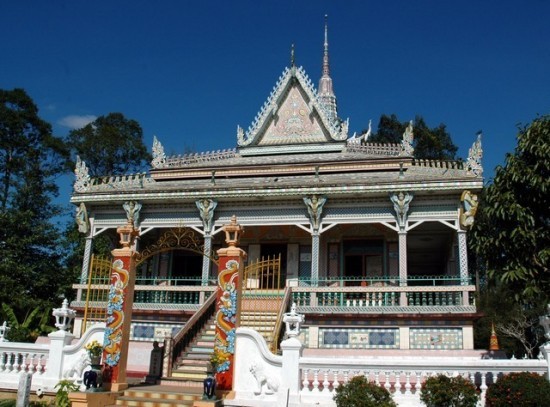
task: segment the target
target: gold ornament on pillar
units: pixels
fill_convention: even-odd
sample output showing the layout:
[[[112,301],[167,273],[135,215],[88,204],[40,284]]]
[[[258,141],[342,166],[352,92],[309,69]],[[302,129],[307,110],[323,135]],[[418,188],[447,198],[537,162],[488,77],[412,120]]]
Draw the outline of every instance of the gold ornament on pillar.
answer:
[[[120,236],[120,243],[123,248],[129,248],[132,246],[136,236],[138,236],[139,230],[135,229],[132,223],[129,222],[125,225],[117,228],[117,232]]]
[[[226,242],[229,247],[235,247],[239,244],[240,236],[244,232],[244,228],[239,224],[238,225],[236,215],[233,215],[230,224],[224,226],[223,228],[225,232],[226,236]]]

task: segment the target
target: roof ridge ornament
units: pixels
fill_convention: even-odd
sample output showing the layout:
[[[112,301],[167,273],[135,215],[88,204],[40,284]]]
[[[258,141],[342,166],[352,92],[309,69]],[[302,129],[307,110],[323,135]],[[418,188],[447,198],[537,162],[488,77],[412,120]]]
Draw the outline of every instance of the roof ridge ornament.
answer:
[[[467,169],[469,173],[472,173],[477,176],[481,176],[483,172],[483,169],[481,161],[483,153],[482,145],[481,140],[482,136],[482,132],[480,130],[477,134],[477,139],[469,150],[467,161]]]
[[[291,45],[291,54],[290,65],[291,67],[295,67],[295,47],[293,42]]]
[[[164,168],[166,165],[166,157],[163,146],[157,138],[155,135],[153,139],[152,153],[153,159],[151,163],[152,167],[155,169],[160,168]]]
[[[333,83],[330,74],[329,54],[328,47],[328,15],[325,14],[325,22],[324,37],[323,52],[322,75],[319,81],[319,94],[320,102],[324,108],[329,119],[334,120],[338,118],[336,97],[333,90]]]
[[[403,134],[403,139],[401,143],[402,150],[401,155],[404,156],[413,156],[414,152],[413,142],[414,138],[413,127],[413,122],[411,119]]]
[[[76,159],[75,174],[76,179],[73,187],[75,192],[83,192],[87,191],[91,183],[89,172],[85,162],[77,155]]]

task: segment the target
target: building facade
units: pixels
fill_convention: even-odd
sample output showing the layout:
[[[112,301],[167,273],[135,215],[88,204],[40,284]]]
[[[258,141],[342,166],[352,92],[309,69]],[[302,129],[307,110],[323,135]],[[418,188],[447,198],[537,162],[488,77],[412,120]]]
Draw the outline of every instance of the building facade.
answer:
[[[240,245],[248,254],[248,265],[266,258],[281,259],[276,278],[262,275],[247,280],[248,288],[288,291],[306,320],[303,339],[310,348],[413,349],[473,349],[474,287],[468,267],[466,237],[477,209],[477,195],[483,186],[480,139],[474,142],[466,162],[440,162],[414,158],[414,127],[411,121],[400,144],[369,143],[370,132],[359,137],[348,135],[349,121],[339,119],[329,66],[326,28],[322,75],[317,91],[304,69],[293,64],[284,69],[273,90],[247,130],[237,127],[236,148],[201,153],[167,157],[159,140],[154,139],[152,164],[149,173],[91,179],[85,162],[78,161],[72,201],[77,207],[77,221],[87,240],[80,284],[74,285],[79,294],[73,306],[84,308],[90,289],[91,251],[94,238],[103,233],[114,233],[117,227],[131,221],[140,232],[137,250],[142,254],[137,272],[135,339],[150,340],[178,330],[212,291],[217,272],[214,252],[224,244],[222,228],[235,215],[245,230]]]

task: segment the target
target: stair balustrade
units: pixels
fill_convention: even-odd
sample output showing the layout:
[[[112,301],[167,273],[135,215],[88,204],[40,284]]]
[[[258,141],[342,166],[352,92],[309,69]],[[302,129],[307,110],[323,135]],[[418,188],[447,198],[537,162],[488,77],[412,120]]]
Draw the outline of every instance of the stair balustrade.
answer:
[[[210,318],[215,312],[215,307],[217,291],[214,291],[199,309],[174,336],[170,338],[165,338],[165,353],[163,367],[163,375],[169,378],[172,374],[173,368],[184,349],[188,346]]]

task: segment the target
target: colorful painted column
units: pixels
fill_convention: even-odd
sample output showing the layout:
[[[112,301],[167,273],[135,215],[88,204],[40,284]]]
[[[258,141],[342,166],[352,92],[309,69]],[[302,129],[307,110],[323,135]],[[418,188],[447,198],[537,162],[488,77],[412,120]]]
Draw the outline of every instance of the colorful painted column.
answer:
[[[235,214],[231,219],[231,223],[223,227],[226,234],[226,242],[228,246],[217,251],[219,258],[219,265],[218,284],[220,288],[217,293],[216,306],[216,328],[214,354],[216,360],[215,367],[217,389],[224,391],[232,390],[235,347],[235,332],[240,323],[240,317],[243,267],[243,263],[246,258],[246,253],[238,247],[239,239],[244,230],[237,222]]]
[[[107,308],[107,316],[102,363],[103,363],[103,377],[104,389],[112,391],[120,391],[127,388],[126,373],[127,361],[135,282],[135,257],[137,253],[133,248],[134,241],[139,232],[130,221],[127,225],[118,228],[117,231],[120,235],[122,248],[112,251],[113,259],[111,275],[111,283]]]

